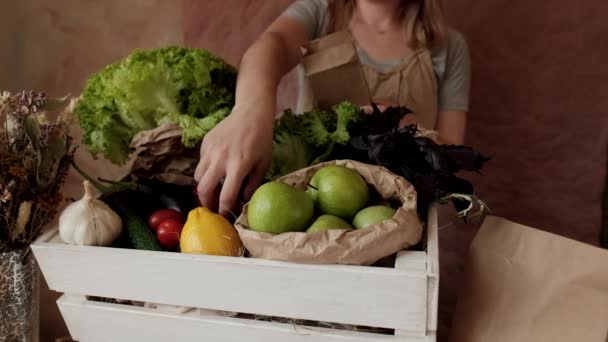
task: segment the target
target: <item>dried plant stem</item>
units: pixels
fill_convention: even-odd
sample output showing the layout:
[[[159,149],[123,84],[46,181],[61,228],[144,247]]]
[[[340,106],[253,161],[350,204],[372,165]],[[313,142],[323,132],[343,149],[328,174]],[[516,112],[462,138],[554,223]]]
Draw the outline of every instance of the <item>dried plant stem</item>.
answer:
[[[473,195],[463,194],[450,194],[445,196],[439,200],[439,203],[444,203],[452,199],[457,199],[466,201],[470,204],[468,207],[458,213],[458,217],[465,218],[479,219],[483,217],[487,213],[491,211],[485,202]],[[477,212],[470,214],[476,203],[479,208]]]
[[[11,148],[10,147],[10,137],[8,129],[8,121],[5,121],[5,133],[7,145],[7,149]]]
[[[0,248],[2,252],[22,249],[34,241],[57,212],[63,201],[60,190],[65,180],[65,168],[69,169],[67,161],[73,157],[71,146],[72,141],[69,135],[69,121],[73,108],[65,108],[64,102],[47,99],[46,93],[34,91],[23,91],[16,94],[5,92],[0,93],[0,134],[0,186],[2,198],[0,202],[0,237],[1,235]],[[62,105],[65,115],[51,122],[47,118],[47,113],[62,110]]]

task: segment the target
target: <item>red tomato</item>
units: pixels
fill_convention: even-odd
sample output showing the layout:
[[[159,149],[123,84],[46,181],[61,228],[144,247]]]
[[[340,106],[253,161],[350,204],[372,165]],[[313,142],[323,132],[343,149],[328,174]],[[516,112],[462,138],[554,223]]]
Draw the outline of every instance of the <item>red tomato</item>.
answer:
[[[175,219],[170,218],[165,220],[158,226],[157,233],[157,238],[162,246],[170,250],[175,250],[179,247],[180,241],[180,236],[183,226],[182,222]]]
[[[152,230],[156,231],[160,224],[164,221],[168,219],[172,219],[176,220],[180,222],[184,222],[183,214],[176,210],[172,209],[163,209],[155,212],[149,217],[148,224]]]

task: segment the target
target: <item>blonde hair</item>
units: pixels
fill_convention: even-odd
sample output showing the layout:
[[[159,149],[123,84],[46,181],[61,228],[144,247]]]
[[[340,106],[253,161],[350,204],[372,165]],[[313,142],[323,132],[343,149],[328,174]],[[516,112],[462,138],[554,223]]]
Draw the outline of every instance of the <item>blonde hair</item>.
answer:
[[[412,34],[412,39],[411,43],[413,47],[417,48],[421,47],[430,48],[443,45],[447,38],[447,24],[441,4],[441,0],[401,0],[402,5],[401,12],[401,16],[404,23]],[[332,31],[338,22],[348,23],[354,10],[355,0],[333,0],[330,4],[331,21],[330,26]]]

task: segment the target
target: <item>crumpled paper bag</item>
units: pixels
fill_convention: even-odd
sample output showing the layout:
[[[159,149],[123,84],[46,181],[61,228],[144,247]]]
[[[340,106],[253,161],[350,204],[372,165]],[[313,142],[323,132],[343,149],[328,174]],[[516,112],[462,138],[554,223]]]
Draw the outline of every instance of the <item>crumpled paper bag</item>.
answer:
[[[423,229],[416,210],[416,192],[410,183],[382,167],[370,165],[348,160],[341,160],[322,163],[294,172],[278,180],[304,190],[316,170],[328,165],[342,165],[358,171],[368,184],[372,185],[384,199],[399,200],[402,204],[393,218],[361,230],[330,230],[311,234],[298,232],[278,234],[256,232],[248,229],[247,212],[247,204],[235,224],[244,246],[253,257],[258,258],[302,263],[327,264],[370,265],[379,260],[416,244],[421,240]]]
[[[127,171],[125,175],[129,175],[135,178],[148,178],[179,185],[191,186],[196,184],[193,175],[200,157],[199,146],[192,148],[188,148],[183,145],[181,141],[182,130],[178,125],[170,124],[164,124],[154,129],[139,132],[133,139],[130,146],[134,150],[128,163]]]
[[[608,251],[552,234],[517,224],[501,218],[489,216],[485,221],[471,246],[466,269],[465,279],[454,316],[450,342],[535,342],[539,341],[564,342],[582,341],[587,342],[608,342]]]
[[[142,131],[135,135],[130,145],[132,152],[126,166],[118,172],[121,179],[128,177],[136,179],[141,178],[155,179],[163,182],[186,186],[192,186],[196,185],[193,175],[200,158],[200,144],[192,148],[185,147],[182,142],[182,128],[174,124],[163,124],[153,129]],[[425,136],[440,144],[438,132],[419,127],[419,136]]]

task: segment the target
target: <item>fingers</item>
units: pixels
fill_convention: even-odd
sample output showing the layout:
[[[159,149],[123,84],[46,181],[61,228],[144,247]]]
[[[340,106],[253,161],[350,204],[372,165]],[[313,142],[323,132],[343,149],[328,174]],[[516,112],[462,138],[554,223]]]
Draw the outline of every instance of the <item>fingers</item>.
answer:
[[[390,106],[384,105],[378,105],[377,108],[382,112],[386,111],[386,109]]]
[[[253,194],[263,181],[266,173],[266,168],[260,163],[253,169],[249,177],[249,181],[246,187],[244,192],[245,200],[249,200],[253,195]]]
[[[222,188],[219,201],[220,201],[219,213],[225,216],[229,215],[235,208],[235,203],[237,202],[244,179],[251,167],[251,163],[247,160],[240,159],[237,163],[234,163],[228,168],[226,178]]]
[[[200,181],[202,177],[205,172],[207,163],[208,163],[202,155],[201,157],[194,173],[194,178],[197,183],[200,183]]]
[[[360,107],[362,111],[366,114],[372,114],[373,112],[373,107],[370,105],[365,105],[367,106],[362,106]]]
[[[217,189],[219,185],[220,179],[224,176],[225,172],[223,167],[219,163],[215,162],[206,169],[204,173],[200,178],[197,188],[199,198],[201,205],[208,208],[213,211],[215,211],[217,207]]]
[[[362,111],[366,114],[373,114],[374,112],[374,106],[370,105],[365,105],[367,106],[362,106],[360,107]],[[387,111],[385,110],[391,106],[389,105],[379,104],[375,104],[375,107],[381,112]]]
[[[198,163],[194,173],[194,178],[197,183],[200,183],[200,181],[207,168],[211,161],[209,157],[210,157],[211,154],[207,152],[207,148],[205,143],[205,139],[203,141],[200,148],[200,158],[199,163]]]

